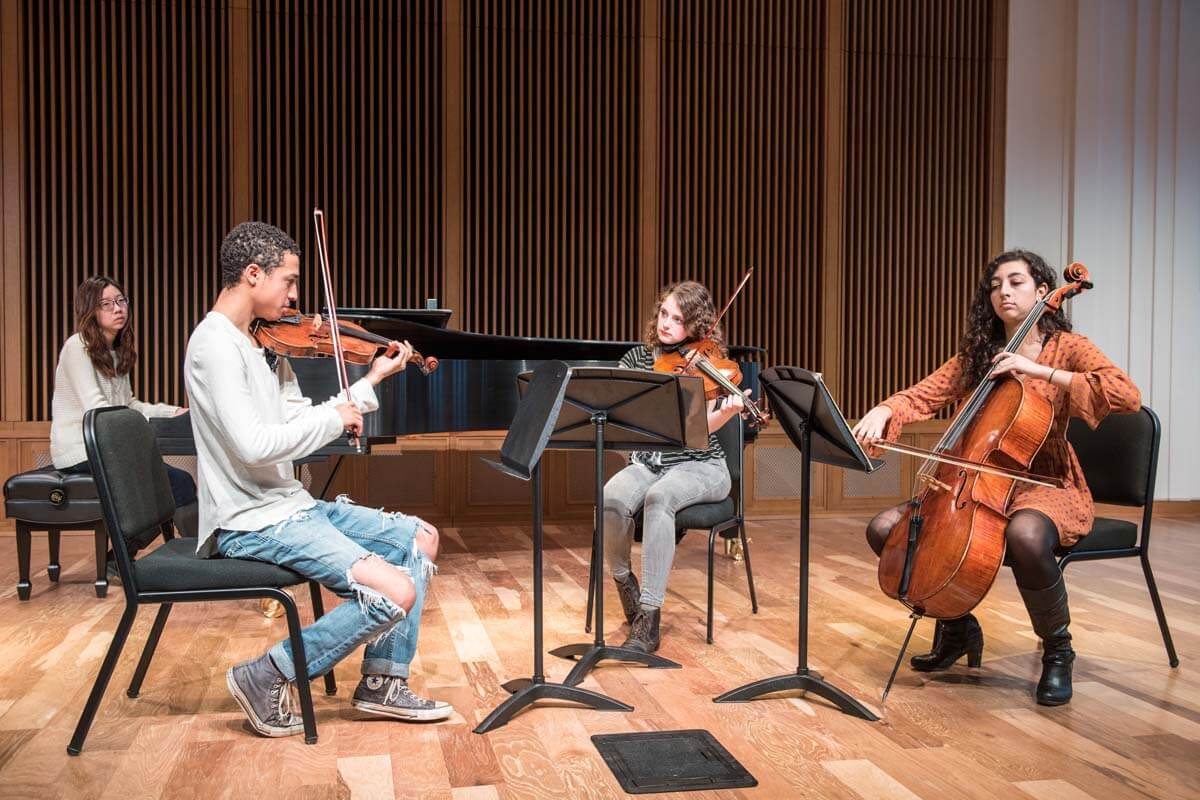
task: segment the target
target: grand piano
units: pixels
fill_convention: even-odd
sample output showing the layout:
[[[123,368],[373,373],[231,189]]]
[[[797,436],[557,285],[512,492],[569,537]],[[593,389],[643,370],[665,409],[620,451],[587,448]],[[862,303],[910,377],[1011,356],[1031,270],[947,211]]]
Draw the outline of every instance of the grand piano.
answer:
[[[380,411],[364,416],[363,446],[352,448],[345,436],[315,453],[313,457],[366,453],[371,443],[389,442],[400,436],[429,433],[506,430],[514,417],[518,400],[516,377],[549,359],[559,359],[573,366],[613,366],[636,342],[581,340],[490,335],[445,329],[450,312],[444,309],[347,308],[339,310],[339,316],[385,338],[408,342],[423,355],[439,358],[439,368],[427,376],[412,367],[377,386]],[[305,395],[320,403],[338,393],[338,382],[332,358],[294,359],[290,360]],[[163,454],[195,454],[187,415],[153,421]],[[758,376],[762,367],[754,359],[764,353],[761,347],[732,346],[729,356],[739,362],[743,376],[742,387],[753,389],[755,398],[759,397]],[[366,373],[366,366],[347,365],[351,382]]]

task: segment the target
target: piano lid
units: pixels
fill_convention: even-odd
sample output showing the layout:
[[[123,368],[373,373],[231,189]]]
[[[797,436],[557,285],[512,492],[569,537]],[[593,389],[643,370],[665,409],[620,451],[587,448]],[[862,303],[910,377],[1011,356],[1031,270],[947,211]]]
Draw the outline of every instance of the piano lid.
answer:
[[[630,349],[641,342],[543,338],[495,335],[436,328],[414,320],[431,311],[445,311],[438,309],[399,309],[339,308],[339,318],[354,322],[376,334],[399,341],[407,340],[423,355],[446,359],[475,359],[595,361],[617,361]],[[765,352],[762,347],[730,346],[730,358],[741,361],[748,361]]]
[[[361,308],[346,308],[339,311],[340,316],[352,315],[355,322],[361,317],[366,317],[386,319],[400,319],[419,323],[439,329],[445,329],[453,313],[452,309],[436,308],[408,308],[365,307]],[[328,315],[328,306],[322,306],[321,311],[323,315]]]

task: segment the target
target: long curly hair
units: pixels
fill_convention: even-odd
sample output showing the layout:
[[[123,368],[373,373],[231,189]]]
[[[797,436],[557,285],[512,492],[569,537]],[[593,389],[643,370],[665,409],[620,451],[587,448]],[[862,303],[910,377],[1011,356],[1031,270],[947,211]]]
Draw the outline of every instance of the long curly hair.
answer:
[[[668,297],[674,297],[684,319],[684,327],[687,335],[685,341],[692,341],[706,336],[719,344],[724,355],[726,349],[720,326],[714,326],[716,319],[716,310],[710,293],[704,285],[694,281],[681,281],[670,285],[661,291],[653,307],[644,329],[643,342],[651,352],[661,349],[662,345],[658,336],[658,317],[662,306]]]
[[[963,388],[969,389],[981,383],[991,366],[991,359],[1008,343],[1002,320],[996,315],[991,302],[991,281],[999,265],[1013,261],[1021,261],[1026,264],[1035,284],[1051,291],[1057,286],[1057,276],[1041,256],[1030,251],[1014,249],[1000,254],[993,258],[983,270],[967,315],[965,331],[960,343],[959,356],[962,364]],[[1072,330],[1071,324],[1061,309],[1057,312],[1044,314],[1037,323],[1044,339],[1058,332]]]
[[[128,374],[132,369],[137,359],[132,321],[132,309],[126,308],[126,324],[115,338],[110,349],[96,317],[104,290],[109,286],[115,286],[122,296],[127,296],[123,288],[114,279],[104,276],[92,276],[84,280],[76,289],[73,304],[76,331],[80,334],[89,357],[98,372],[111,379]],[[117,354],[115,365],[113,359],[113,353]]]

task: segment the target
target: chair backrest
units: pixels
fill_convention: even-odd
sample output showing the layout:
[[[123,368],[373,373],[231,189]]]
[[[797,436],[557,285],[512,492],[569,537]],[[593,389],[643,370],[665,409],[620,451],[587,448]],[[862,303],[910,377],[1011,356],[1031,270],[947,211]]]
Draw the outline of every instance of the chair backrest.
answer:
[[[718,430],[717,436],[724,452],[727,465],[732,480],[735,485],[740,483],[742,475],[743,452],[744,440],[741,416],[735,416]]]
[[[1093,498],[1097,502],[1129,506],[1145,506],[1153,501],[1161,428],[1158,417],[1149,407],[1143,406],[1140,412],[1133,414],[1113,414],[1105,418],[1094,431],[1079,419],[1072,419],[1069,424],[1067,438],[1077,454]]]
[[[109,535],[124,581],[130,581],[131,564],[125,542],[141,539],[173,518],[175,506],[170,484],[154,432],[147,420],[138,412],[125,407],[107,407],[88,410],[83,421],[85,445]]]

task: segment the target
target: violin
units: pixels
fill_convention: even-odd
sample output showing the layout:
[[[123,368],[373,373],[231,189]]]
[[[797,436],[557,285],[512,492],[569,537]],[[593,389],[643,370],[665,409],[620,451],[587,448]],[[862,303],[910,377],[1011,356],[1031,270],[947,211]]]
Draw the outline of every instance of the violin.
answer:
[[[768,423],[768,415],[749,396],[745,396],[739,386],[742,376],[738,363],[724,356],[719,344],[711,338],[705,338],[662,354],[654,363],[654,371],[672,374],[700,377],[703,382],[706,400],[712,400],[725,394],[741,396],[751,424],[757,426]]]
[[[894,443],[875,443],[880,448],[918,455],[925,459],[916,476],[919,487],[886,540],[879,563],[878,580],[883,592],[912,610],[913,626],[919,616],[953,620],[971,611],[988,592],[1004,560],[1008,504],[1017,481],[1047,486],[1061,486],[1059,479],[1030,473],[1029,467],[1049,435],[1055,418],[1051,401],[1031,390],[1022,379],[1010,376],[993,379],[990,369],[955,417],[944,436],[931,451]],[[1065,300],[1093,287],[1085,267],[1075,262],[1064,270],[1065,285],[1039,300],[1005,348],[1015,352],[1046,311],[1057,312]],[[884,692],[885,699],[903,656],[903,647]]]
[[[251,331],[259,345],[280,355],[293,358],[335,357],[331,324],[319,315],[303,316],[298,310],[290,309],[277,321],[256,320],[252,326]],[[339,321],[337,326],[346,363],[369,365],[381,350],[389,347],[390,341],[351,322]],[[437,358],[424,356],[414,349],[407,362],[417,366],[423,374],[428,375],[436,369],[439,363]]]
[[[703,380],[706,400],[712,400],[724,394],[735,395],[742,398],[751,426],[767,425],[770,415],[739,388],[742,376],[738,363],[727,358],[718,342],[711,338],[719,323],[755,270],[750,267],[708,331],[696,340],[662,355],[655,361],[654,371],[672,374],[699,377]]]

